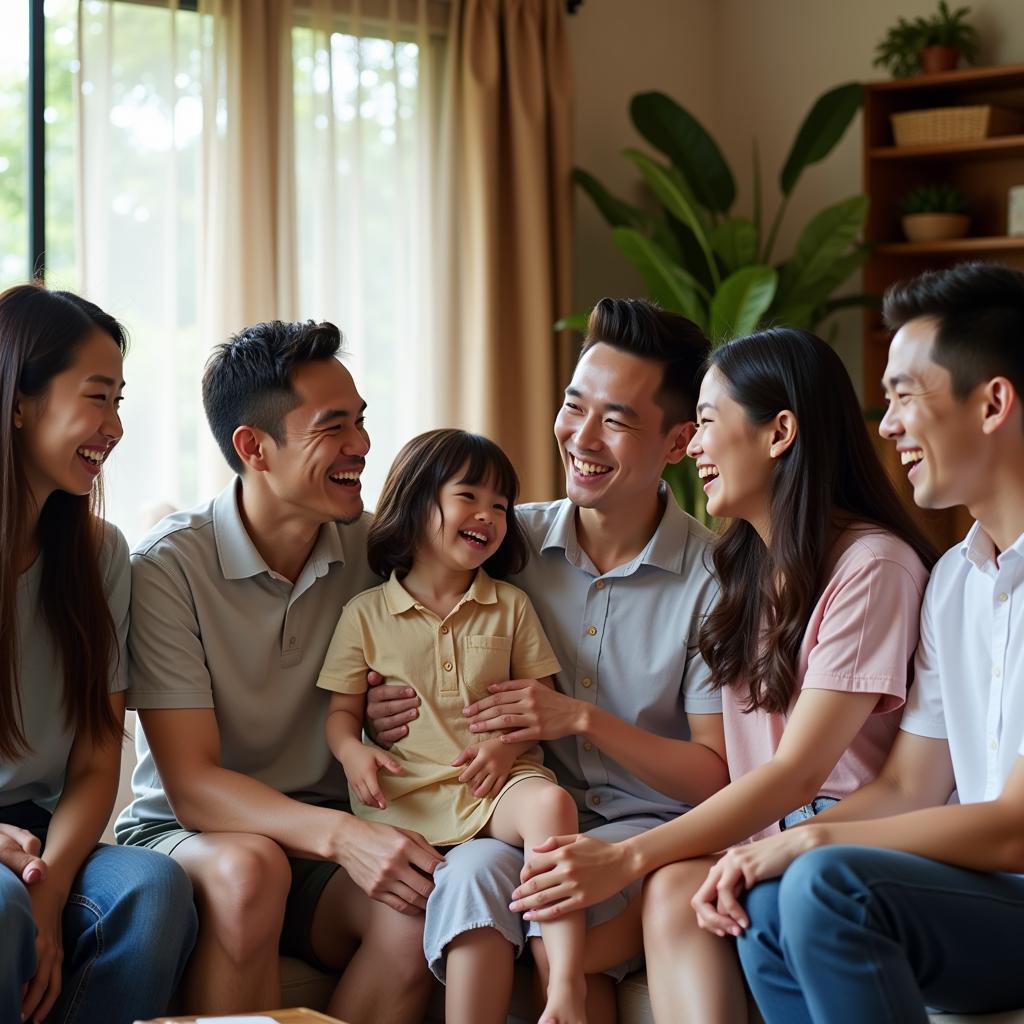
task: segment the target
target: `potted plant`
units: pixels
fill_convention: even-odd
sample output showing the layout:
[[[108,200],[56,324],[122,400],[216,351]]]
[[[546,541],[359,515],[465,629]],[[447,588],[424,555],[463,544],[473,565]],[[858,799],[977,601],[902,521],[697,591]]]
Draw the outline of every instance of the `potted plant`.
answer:
[[[950,184],[921,185],[907,193],[900,202],[901,221],[905,235],[910,242],[929,242],[964,237],[969,227],[966,197],[956,188]]]
[[[928,73],[953,70],[961,59],[970,64],[976,64],[979,41],[976,29],[966,21],[971,9],[965,6],[951,11],[946,0],[940,0],[937,12],[930,17],[919,17],[909,21],[901,16],[876,47],[874,65],[887,68],[894,77],[904,77],[923,72]]]

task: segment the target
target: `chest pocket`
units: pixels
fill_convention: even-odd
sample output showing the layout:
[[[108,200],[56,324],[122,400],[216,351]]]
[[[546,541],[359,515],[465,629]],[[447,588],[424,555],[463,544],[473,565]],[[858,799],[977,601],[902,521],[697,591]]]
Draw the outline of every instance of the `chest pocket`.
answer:
[[[469,692],[475,699],[488,695],[487,686],[493,683],[507,681],[510,677],[510,659],[513,640],[509,637],[482,635],[471,635],[464,638],[463,680]]]

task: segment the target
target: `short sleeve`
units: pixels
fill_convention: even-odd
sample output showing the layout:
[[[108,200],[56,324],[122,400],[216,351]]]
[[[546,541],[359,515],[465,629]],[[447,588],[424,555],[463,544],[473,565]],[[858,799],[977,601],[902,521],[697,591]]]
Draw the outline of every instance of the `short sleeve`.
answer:
[[[699,612],[694,616],[687,642],[688,646],[682,688],[683,707],[687,714],[721,714],[723,709],[721,691],[713,687],[710,670],[698,648],[698,639],[700,627],[710,612],[718,595],[719,589],[714,577],[709,573],[698,602]]]
[[[344,608],[332,637],[316,684],[319,688],[343,694],[357,695],[366,692],[368,686],[366,678],[369,668],[366,658],[366,624],[359,605],[351,603]]]
[[[876,557],[852,570],[824,599],[826,603],[808,659],[802,683],[803,688],[879,694],[874,713],[890,712],[902,706],[906,698],[909,665],[918,641],[921,595],[920,584],[903,564],[889,559]]]
[[[109,553],[104,582],[104,589],[115,630],[117,647],[109,681],[109,693],[119,693],[125,691],[128,686],[127,661],[127,643],[129,631],[131,588],[131,566],[127,542],[119,530],[108,524],[105,544]]]
[[[519,679],[541,678],[555,674],[560,671],[560,665],[546,636],[533,606],[526,594],[516,589],[515,623],[510,664],[511,677]]]
[[[187,579],[179,567],[158,556],[136,553],[131,559],[131,627],[128,638],[128,707],[138,709],[190,709],[214,707],[213,691],[194,603]]]
[[[914,681],[910,689],[901,724],[902,731],[929,738],[944,739],[948,737],[936,655],[935,637],[929,598],[926,593],[921,615],[920,638],[914,662]]]

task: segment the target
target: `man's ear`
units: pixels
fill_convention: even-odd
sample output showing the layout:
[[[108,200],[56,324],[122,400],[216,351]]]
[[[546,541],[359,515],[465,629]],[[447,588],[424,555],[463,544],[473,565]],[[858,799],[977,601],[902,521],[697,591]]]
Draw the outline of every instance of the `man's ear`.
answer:
[[[984,384],[981,396],[982,406],[982,433],[992,434],[1001,429],[1020,407],[1019,397],[1013,383],[1004,377],[995,377]]]
[[[697,430],[695,421],[687,421],[672,428],[671,432],[672,446],[666,456],[666,463],[671,464],[678,464],[686,455],[686,450]]]
[[[238,456],[246,468],[258,472],[265,472],[268,468],[265,456],[265,448],[268,442],[268,436],[258,429],[243,425],[236,428],[232,436],[232,444]]]
[[[795,414],[788,410],[784,410],[776,415],[770,436],[769,458],[776,459],[780,457],[794,444],[798,434],[798,426]]]

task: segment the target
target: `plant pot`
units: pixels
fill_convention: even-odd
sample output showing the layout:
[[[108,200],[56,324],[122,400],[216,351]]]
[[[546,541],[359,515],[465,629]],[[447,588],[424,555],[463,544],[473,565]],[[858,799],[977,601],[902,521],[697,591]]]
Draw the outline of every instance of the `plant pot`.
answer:
[[[966,214],[948,213],[922,213],[906,215],[901,218],[904,232],[908,241],[924,243],[965,237],[969,226],[969,218]]]
[[[959,48],[939,45],[932,45],[924,48],[921,53],[921,63],[923,73],[928,74],[956,70],[960,56]]]

